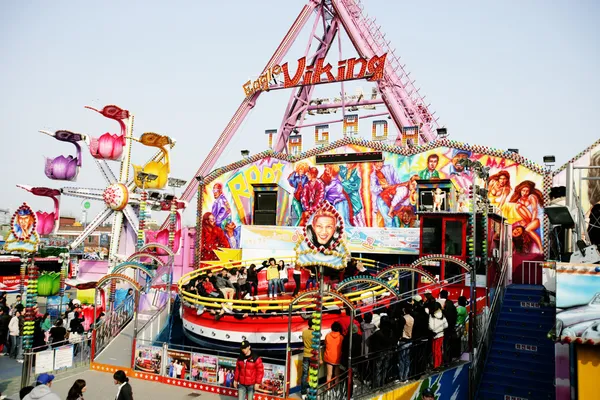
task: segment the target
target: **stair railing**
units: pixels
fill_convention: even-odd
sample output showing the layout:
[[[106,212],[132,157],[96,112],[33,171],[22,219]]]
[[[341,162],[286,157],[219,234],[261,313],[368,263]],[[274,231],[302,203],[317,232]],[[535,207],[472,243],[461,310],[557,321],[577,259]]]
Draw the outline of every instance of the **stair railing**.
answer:
[[[484,371],[485,364],[491,345],[495,328],[502,306],[507,284],[509,261],[509,257],[504,257],[501,272],[499,278],[494,289],[494,293],[488,316],[488,321],[483,330],[481,335],[478,335],[478,340],[475,344],[475,348],[473,361],[471,365],[471,395],[474,400]]]
[[[96,329],[96,335],[94,357],[98,356],[101,351],[118,335],[133,318],[135,309],[135,300],[134,296],[127,296],[121,304],[111,313],[107,313]]]

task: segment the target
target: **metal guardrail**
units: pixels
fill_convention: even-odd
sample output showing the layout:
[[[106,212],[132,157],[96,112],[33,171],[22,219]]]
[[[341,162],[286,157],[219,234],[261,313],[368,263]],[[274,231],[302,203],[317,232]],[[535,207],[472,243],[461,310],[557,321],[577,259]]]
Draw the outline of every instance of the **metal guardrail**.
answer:
[[[170,303],[166,302],[161,308],[154,313],[151,317],[142,327],[138,329],[137,338],[138,340],[149,341],[154,341],[166,324],[169,315],[169,311]]]
[[[475,349],[471,369],[471,395],[475,398],[484,370],[487,358],[491,345],[496,324],[502,307],[507,284],[509,263],[509,258],[505,257],[504,260],[499,278],[498,278],[488,316],[482,330],[476,329],[482,332],[475,340]]]
[[[523,261],[521,268],[521,284],[537,285],[541,285],[542,283],[541,277],[543,272],[543,265],[544,261]],[[538,283],[538,272],[539,271],[540,280]]]
[[[135,296],[129,296],[112,312],[106,313],[101,323],[96,328],[95,349],[94,353],[95,357],[109,344],[111,340],[118,335],[129,322],[133,319],[135,304]]]
[[[51,373],[55,375],[65,375],[76,372],[81,369],[89,367],[90,361],[92,339],[90,333],[86,333],[76,338],[74,337],[46,345],[33,348],[24,356],[31,356],[32,363],[25,363],[23,367],[29,369],[21,375],[26,379],[21,381],[21,387],[31,385],[35,385],[35,379],[42,371]],[[68,354],[70,346],[72,349],[72,358],[69,364],[69,360],[64,358],[62,353],[59,360],[58,352]],[[48,354],[52,351],[52,355]]]

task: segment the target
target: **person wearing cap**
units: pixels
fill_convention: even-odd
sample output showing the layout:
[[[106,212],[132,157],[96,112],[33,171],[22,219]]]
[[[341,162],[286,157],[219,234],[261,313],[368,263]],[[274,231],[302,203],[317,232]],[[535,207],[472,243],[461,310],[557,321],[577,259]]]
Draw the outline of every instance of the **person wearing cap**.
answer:
[[[241,344],[240,349],[240,354],[236,363],[233,386],[238,389],[238,400],[252,400],[254,396],[254,392],[258,389],[263,379],[264,373],[264,368],[261,357],[256,354],[252,349],[248,341],[244,340]]]
[[[430,388],[426,389],[421,393],[421,396],[422,400],[437,400],[435,399],[435,395],[432,391]]]
[[[24,400],[60,400],[60,397],[55,393],[51,391],[52,382],[54,379],[54,375],[46,373],[42,373],[37,377],[35,386],[28,395],[24,396]]]

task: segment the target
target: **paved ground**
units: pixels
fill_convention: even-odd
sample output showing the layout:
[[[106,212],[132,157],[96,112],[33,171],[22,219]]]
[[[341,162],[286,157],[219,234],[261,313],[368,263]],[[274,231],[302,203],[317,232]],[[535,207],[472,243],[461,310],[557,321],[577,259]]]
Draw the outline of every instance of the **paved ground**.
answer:
[[[95,357],[95,362],[103,364],[113,365],[114,366],[131,367],[132,345],[133,339],[134,324],[132,320],[108,345],[99,355]]]
[[[23,364],[19,363],[12,359],[7,356],[0,356],[0,392],[4,394],[7,393],[11,393],[18,389],[20,386],[21,377]]]
[[[76,379],[85,379],[87,386],[87,390],[84,396],[86,400],[111,400],[115,398],[117,389],[112,378],[111,374],[91,370],[86,371],[66,378],[56,378],[52,385],[52,390],[62,399],[66,399],[68,391]],[[233,397],[223,396],[205,392],[192,390],[144,380],[130,379],[130,383],[132,387],[135,399],[163,399],[176,400],[196,398],[207,400],[230,400],[234,399]],[[8,398],[14,400],[18,400],[18,395],[13,395]]]

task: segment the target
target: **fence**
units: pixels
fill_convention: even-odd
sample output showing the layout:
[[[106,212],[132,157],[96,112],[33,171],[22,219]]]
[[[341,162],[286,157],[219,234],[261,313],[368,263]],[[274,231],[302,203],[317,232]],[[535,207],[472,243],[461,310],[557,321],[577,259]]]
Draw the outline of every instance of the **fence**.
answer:
[[[478,327],[477,332],[482,332],[477,334],[477,340],[475,340],[475,349],[474,356],[471,368],[471,392],[474,397],[475,395],[484,371],[485,364],[492,342],[493,334],[503,303],[505,291],[507,284],[507,279],[509,264],[509,258],[504,258],[504,260],[499,278],[496,285],[492,302],[486,322],[482,327]]]
[[[233,376],[239,353],[227,352],[182,345],[176,346],[144,340],[137,340],[135,349],[133,370],[162,377],[163,379],[176,380],[182,380],[228,390],[235,391],[233,387]],[[286,379],[286,373],[285,360],[261,356],[265,372],[263,380],[260,384],[257,394],[261,394],[270,396],[283,397]]]
[[[135,305],[135,300],[134,296],[129,296],[112,312],[108,312],[103,318],[96,328],[95,341],[95,348],[94,355],[96,356],[108,345],[112,338],[116,337],[131,320],[133,318]]]
[[[412,379],[416,379],[432,371],[432,359],[431,342],[427,337],[410,341],[402,342],[393,348],[384,350],[352,359],[352,368],[320,386],[317,390],[317,398],[329,400],[341,400],[366,396],[391,384],[405,382]],[[463,345],[464,326],[457,326],[456,331],[456,336],[445,342],[443,363],[447,366],[460,357],[465,349]]]
[[[142,327],[138,329],[137,340],[140,340],[144,342],[150,342],[155,340],[158,335],[166,325],[169,314],[169,303],[165,303],[160,310],[159,310],[154,314],[151,317]]]
[[[542,285],[543,261],[523,261],[521,268],[521,284],[538,285]]]
[[[45,372],[51,373],[55,375],[68,374],[76,371],[81,368],[86,368],[90,365],[91,345],[91,334],[85,334],[78,337],[72,337],[66,340],[34,348],[29,352],[24,355],[31,358],[31,362],[24,364],[23,368],[29,369],[23,372],[21,386],[35,385],[35,380],[38,375]]]

